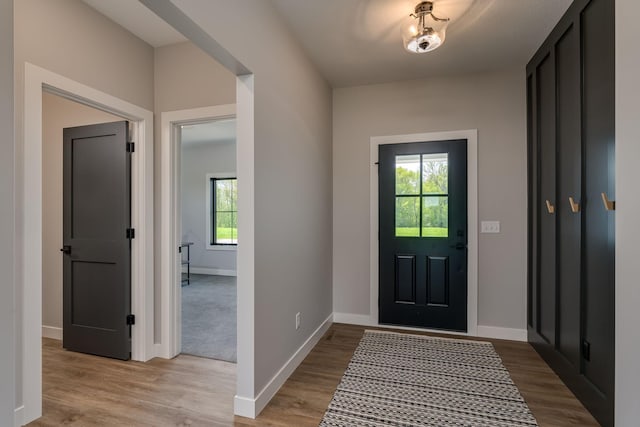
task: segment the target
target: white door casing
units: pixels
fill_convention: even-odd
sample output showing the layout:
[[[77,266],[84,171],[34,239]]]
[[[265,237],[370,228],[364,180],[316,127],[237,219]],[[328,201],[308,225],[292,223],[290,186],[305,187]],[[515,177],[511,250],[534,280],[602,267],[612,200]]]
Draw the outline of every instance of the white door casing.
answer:
[[[370,137],[370,312],[368,324],[375,326],[394,327],[379,324],[379,309],[378,305],[379,289],[379,278],[378,217],[378,146],[384,144],[393,144],[463,139],[467,140],[467,167],[468,245],[467,286],[467,332],[463,333],[446,331],[450,334],[477,336],[478,332],[478,191],[477,177],[478,145],[477,130],[470,130],[435,132],[401,135]],[[398,327],[404,329],[429,330],[421,328]],[[443,332],[437,330],[431,332]]]
[[[18,256],[21,273],[22,295],[22,357],[23,422],[27,423],[40,417],[42,411],[42,214],[42,92],[46,91],[97,109],[119,116],[132,122],[136,140],[136,151],[132,158],[132,202],[131,207],[132,225],[136,230],[136,238],[132,240],[131,263],[131,297],[132,311],[136,316],[136,323],[132,328],[132,360],[145,361],[155,356],[153,350],[153,156],[153,113],[142,108],[32,64],[25,62],[24,77],[24,127],[23,140],[17,142],[22,153],[22,176],[18,187],[22,197],[22,226],[17,230],[18,238],[22,243],[22,249]]]

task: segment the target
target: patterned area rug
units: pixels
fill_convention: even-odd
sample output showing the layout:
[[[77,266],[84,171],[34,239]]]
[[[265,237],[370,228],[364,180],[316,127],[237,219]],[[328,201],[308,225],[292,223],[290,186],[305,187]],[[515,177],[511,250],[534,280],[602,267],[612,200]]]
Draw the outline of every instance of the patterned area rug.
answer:
[[[372,331],[366,331],[337,389],[319,427],[435,426],[442,427],[449,426],[538,426],[535,420],[491,343]]]

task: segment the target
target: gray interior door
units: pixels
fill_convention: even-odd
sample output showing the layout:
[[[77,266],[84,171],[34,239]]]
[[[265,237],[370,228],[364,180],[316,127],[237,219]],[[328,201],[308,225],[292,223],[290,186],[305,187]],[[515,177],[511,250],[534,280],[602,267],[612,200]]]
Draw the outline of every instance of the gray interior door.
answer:
[[[123,121],[64,129],[63,144],[63,246],[64,257],[63,277],[63,345],[65,349],[126,360],[130,358],[131,344],[128,317],[130,313],[130,280],[131,274],[130,241],[130,153],[127,146],[128,136],[128,123]]]
[[[379,323],[461,331],[467,331],[467,140],[462,140],[380,145],[379,150]]]

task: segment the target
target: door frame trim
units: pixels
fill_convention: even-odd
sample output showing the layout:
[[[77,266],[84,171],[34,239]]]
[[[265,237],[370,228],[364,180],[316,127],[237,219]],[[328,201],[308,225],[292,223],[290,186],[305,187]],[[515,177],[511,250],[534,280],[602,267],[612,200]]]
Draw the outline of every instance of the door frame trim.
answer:
[[[379,324],[379,309],[378,305],[379,293],[379,246],[378,232],[379,228],[378,207],[378,146],[385,144],[394,144],[462,139],[467,139],[467,210],[468,232],[467,297],[467,333],[445,331],[449,334],[477,336],[478,332],[478,191],[477,179],[478,173],[477,129],[467,130],[435,132],[370,137],[370,304],[369,323],[375,326],[387,326]],[[419,329],[442,333],[442,330]]]
[[[152,112],[30,63],[24,63],[24,118],[22,139],[18,138],[18,151],[22,153],[22,171],[18,194],[22,199],[22,223],[17,227],[18,240],[21,244],[20,259],[18,263],[22,286],[22,370],[24,421],[29,422],[40,417],[42,413],[42,210],[42,97],[43,91],[119,116],[132,122],[137,141],[136,152],[132,159],[132,199],[131,208],[132,226],[136,228],[136,238],[132,240],[131,259],[131,301],[132,311],[136,316],[136,324],[132,329],[132,360],[147,361],[154,356],[153,283],[153,118]]]
[[[178,129],[180,125],[189,124],[196,124],[225,119],[236,118],[236,104],[221,105],[190,109],[171,111],[161,113],[161,140],[160,144],[161,168],[160,188],[161,226],[161,244],[160,248],[161,266],[161,311],[160,315],[161,323],[161,341],[158,356],[169,359],[178,355],[181,351],[181,293],[179,261],[179,253],[171,248],[176,248],[181,240],[179,219],[181,218],[180,181],[180,150]],[[236,142],[236,154],[238,149]]]

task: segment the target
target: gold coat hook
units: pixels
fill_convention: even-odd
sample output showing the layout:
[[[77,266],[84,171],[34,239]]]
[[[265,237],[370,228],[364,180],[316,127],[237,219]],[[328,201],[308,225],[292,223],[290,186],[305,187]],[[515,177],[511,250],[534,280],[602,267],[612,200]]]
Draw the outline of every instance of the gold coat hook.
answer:
[[[570,195],[569,199],[571,210],[574,213],[578,213],[580,210],[580,204],[575,202],[575,200]]]
[[[615,210],[615,201],[613,201],[609,200],[605,192],[602,192],[601,195],[605,209],[608,211],[610,211]]]
[[[547,198],[546,203],[547,209],[549,214],[553,214],[555,212],[555,208]]]

